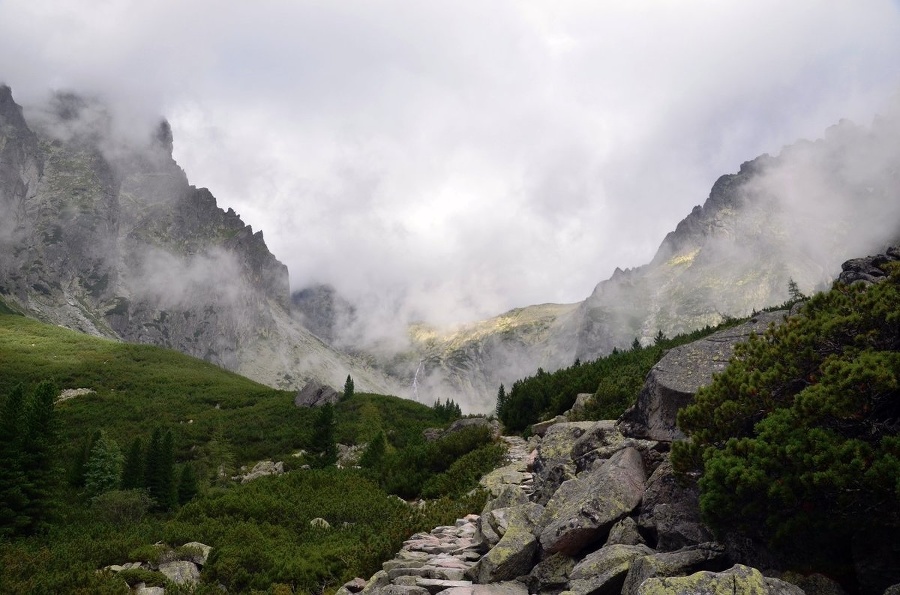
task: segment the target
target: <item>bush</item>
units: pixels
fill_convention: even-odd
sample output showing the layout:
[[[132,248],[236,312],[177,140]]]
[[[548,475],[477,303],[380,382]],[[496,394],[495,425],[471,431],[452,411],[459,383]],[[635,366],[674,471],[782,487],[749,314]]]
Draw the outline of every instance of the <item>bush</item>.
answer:
[[[154,504],[149,495],[143,490],[116,490],[106,492],[91,498],[91,508],[97,520],[114,524],[120,525],[140,522]]]
[[[900,270],[895,266],[886,280],[870,287],[837,285],[829,292],[812,298],[796,317],[737,348],[729,367],[696,395],[694,402],[679,413],[678,424],[691,439],[673,445],[672,462],[681,473],[700,472],[701,509],[708,524],[720,533],[734,531],[765,539],[782,552],[807,553],[822,544],[848,544],[854,535],[876,534],[900,529],[900,438],[896,421],[900,414]],[[834,560],[819,560],[820,565],[832,565]]]

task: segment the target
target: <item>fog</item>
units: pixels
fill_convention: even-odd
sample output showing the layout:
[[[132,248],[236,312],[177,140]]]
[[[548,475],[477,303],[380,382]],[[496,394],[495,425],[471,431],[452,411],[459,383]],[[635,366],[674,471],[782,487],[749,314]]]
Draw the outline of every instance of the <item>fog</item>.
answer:
[[[862,3],[778,2],[731,3],[457,2],[222,2],[207,0],[102,3],[25,0],[0,2],[0,77],[32,114],[51,91],[70,90],[97,96],[142,134],[163,115],[172,123],[176,158],[194,185],[209,187],[223,208],[234,208],[245,222],[263,231],[271,251],[290,268],[292,289],[328,282],[357,307],[358,337],[391,335],[412,320],[448,325],[478,319],[526,304],[582,300],[617,267],[632,267],[650,261],[665,234],[706,197],[715,178],[764,152],[775,154],[798,138],[814,139],[843,117],[868,125],[900,87],[900,4],[886,0]]]

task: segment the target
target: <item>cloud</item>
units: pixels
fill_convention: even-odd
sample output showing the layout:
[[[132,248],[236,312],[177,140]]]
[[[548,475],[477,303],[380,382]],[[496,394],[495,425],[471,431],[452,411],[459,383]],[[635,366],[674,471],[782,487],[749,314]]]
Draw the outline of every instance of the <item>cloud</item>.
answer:
[[[289,268],[294,289],[326,281],[393,328],[415,318],[445,324],[476,319],[529,303],[577,301],[614,270],[648,262],[667,231],[706,197],[715,178],[763,152],[775,153],[799,137],[814,138],[843,116],[867,125],[900,84],[900,13],[896,2],[839,3],[758,1],[751,4],[712,2],[452,2],[222,2],[210,0],[92,3],[25,0],[0,3],[0,73],[21,103],[38,102],[49,89],[72,89],[99,95],[137,126],[165,114],[174,126],[175,156],[194,184],[209,187],[223,207],[232,207],[255,229],[263,229],[270,248]]]

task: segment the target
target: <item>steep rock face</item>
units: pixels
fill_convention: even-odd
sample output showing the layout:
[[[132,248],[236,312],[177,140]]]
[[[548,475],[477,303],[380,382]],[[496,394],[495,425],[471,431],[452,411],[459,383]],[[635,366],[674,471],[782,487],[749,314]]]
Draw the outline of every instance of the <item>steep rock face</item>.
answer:
[[[724,315],[739,316],[786,300],[788,281],[792,278],[805,293],[828,285],[839,270],[840,263],[854,254],[873,252],[894,240],[900,232],[900,212],[897,189],[900,178],[900,105],[867,129],[844,121],[828,130],[824,138],[815,142],[802,141],[784,149],[778,157],[764,155],[742,165],[738,173],[719,177],[703,206],[697,206],[664,240],[651,263],[631,271],[618,271],[608,280],[601,282],[581,307],[576,354],[585,360],[628,345],[635,336],[648,342],[659,329],[669,336],[720,322]]]
[[[117,133],[112,116],[97,102],[68,94],[57,95],[48,107],[28,111],[28,121],[7,87],[0,89],[0,299],[37,318],[95,335],[168,347],[215,363],[275,387],[299,388],[309,377],[338,384],[351,372],[361,389],[390,390],[387,378],[349,357],[333,351],[303,328],[289,313],[288,269],[269,252],[261,231],[254,232],[232,209],[222,210],[209,190],[192,186],[172,157],[173,134],[165,121],[141,141]]]
[[[548,371],[608,354],[614,348],[627,348],[636,336],[647,345],[660,329],[667,337],[721,322],[725,316],[741,317],[787,300],[790,279],[806,294],[828,286],[840,270],[840,263],[854,255],[876,253],[900,237],[900,103],[867,128],[843,121],[815,142],[800,141],[775,156],[764,155],[742,164],[738,172],[719,177],[702,207],[698,205],[665,237],[652,261],[636,269],[619,270],[596,286],[592,294],[574,309],[544,310],[541,318],[544,331],[535,334],[522,324],[513,330],[498,324],[492,331],[489,321],[471,327],[467,334],[436,334],[417,342],[412,359],[422,364],[419,373],[429,380],[423,387],[464,394],[476,409],[490,410],[500,382],[509,383],[542,367]],[[534,316],[536,305],[519,311]],[[509,361],[518,362],[517,374],[513,373]]]

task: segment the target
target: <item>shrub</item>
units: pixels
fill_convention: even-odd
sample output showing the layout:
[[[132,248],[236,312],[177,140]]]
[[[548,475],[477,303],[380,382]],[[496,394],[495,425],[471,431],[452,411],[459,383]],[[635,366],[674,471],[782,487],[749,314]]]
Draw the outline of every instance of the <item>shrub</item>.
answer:
[[[830,292],[813,297],[799,313],[780,326],[737,347],[729,368],[698,392],[693,403],[678,414],[678,424],[691,439],[673,445],[672,462],[681,473],[700,472],[701,507],[705,520],[718,532],[735,531],[765,539],[784,552],[814,551],[818,544],[849,544],[851,536],[900,529],[900,438],[896,421],[900,414],[900,269],[895,266],[886,280],[869,287],[837,284]]]

